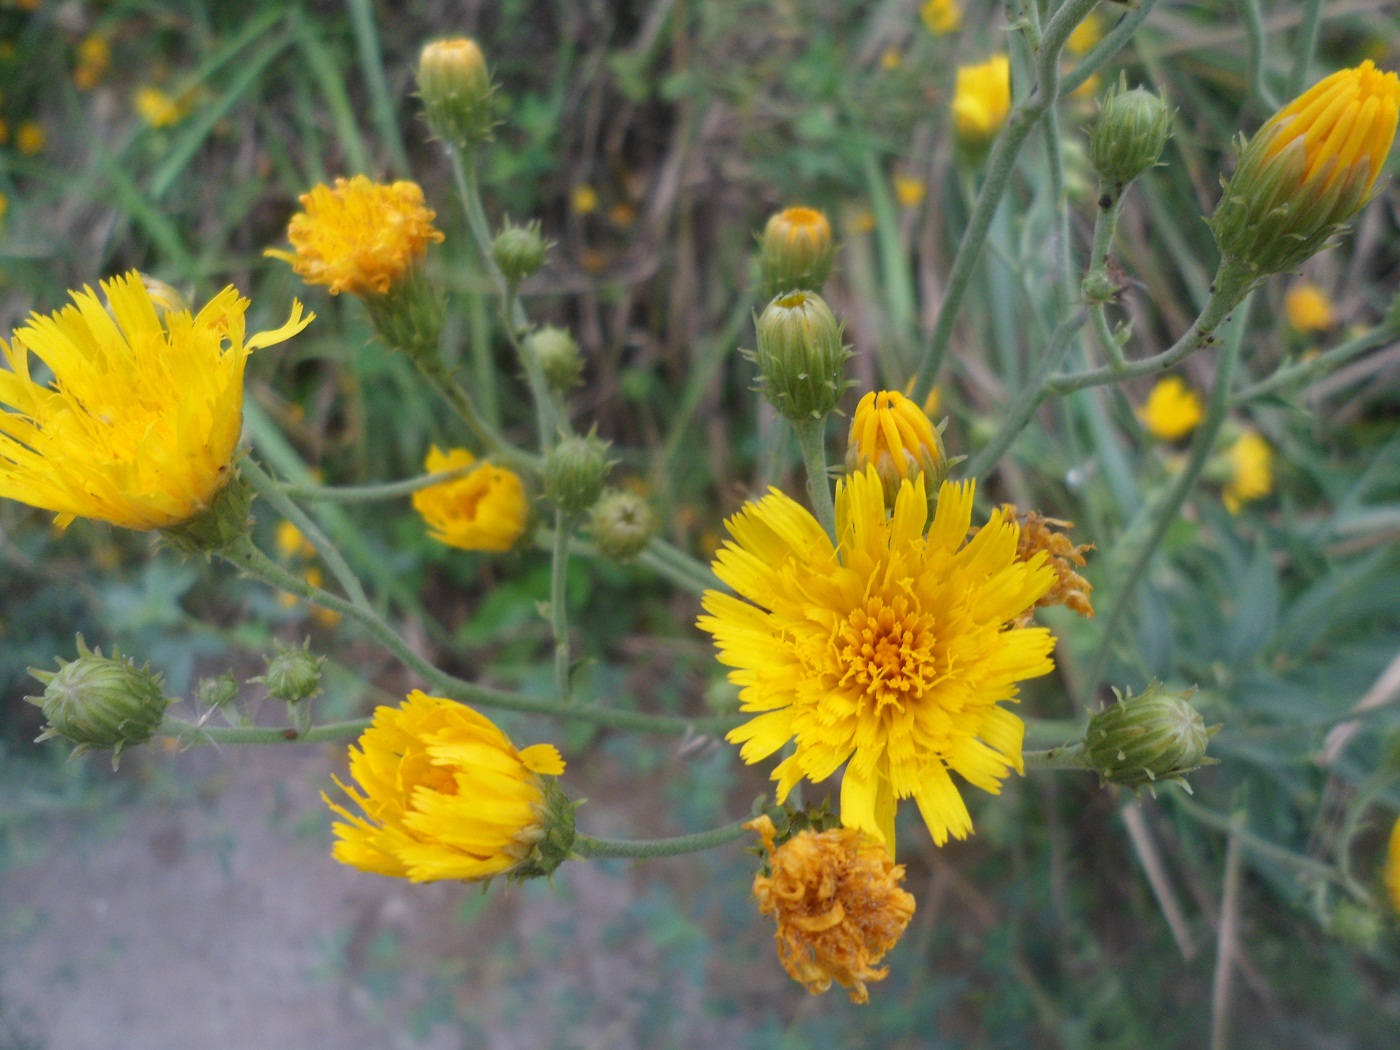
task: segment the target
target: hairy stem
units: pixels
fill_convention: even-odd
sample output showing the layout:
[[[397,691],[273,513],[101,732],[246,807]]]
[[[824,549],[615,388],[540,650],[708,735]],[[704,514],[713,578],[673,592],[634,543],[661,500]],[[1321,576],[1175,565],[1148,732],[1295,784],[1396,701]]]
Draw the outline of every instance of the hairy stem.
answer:
[[[573,851],[582,858],[593,859],[614,858],[647,859],[675,856],[706,850],[729,843],[750,834],[746,826],[751,818],[708,831],[690,835],[667,838],[621,841],[598,838],[579,833],[574,840]]]
[[[571,705],[573,701],[570,680],[571,657],[568,630],[567,605],[567,576],[572,522],[562,509],[556,511],[551,563],[550,618],[554,641],[554,664],[556,696],[562,705]]]
[[[816,517],[830,537],[835,538],[836,530],[835,508],[827,469],[825,439],[825,418],[821,419],[797,421],[793,424],[800,446],[806,472],[806,487]]]
[[[369,502],[394,499],[410,495],[420,490],[459,479],[473,472],[483,464],[479,460],[467,466],[424,475],[395,482],[379,483],[356,486],[329,486],[284,484],[280,486],[284,494],[293,499],[328,502]]]

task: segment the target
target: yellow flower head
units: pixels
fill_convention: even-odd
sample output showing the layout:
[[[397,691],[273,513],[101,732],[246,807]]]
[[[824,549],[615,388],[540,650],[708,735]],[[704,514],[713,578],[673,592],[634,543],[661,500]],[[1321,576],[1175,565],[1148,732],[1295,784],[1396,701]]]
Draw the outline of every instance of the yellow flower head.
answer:
[[[331,855],[338,861],[364,871],[421,882],[449,879],[486,880],[540,860],[539,853],[550,846],[550,834],[562,809],[556,805],[557,790],[542,778],[562,774],[565,764],[555,746],[541,743],[519,751],[494,723],[468,706],[414,690],[400,707],[378,706],[372,724],[349,749],[350,773],[358,788],[335,781],[364,814],[363,818],[322,796],[331,809],[346,822],[333,825],[337,840]],[[572,810],[567,808],[571,845]]]
[[[918,207],[923,201],[926,195],[927,189],[926,183],[918,177],[905,175],[896,175],[893,180],[893,185],[896,197],[900,205],[908,210]]]
[[[924,0],[920,10],[921,17],[929,32],[934,35],[946,35],[957,31],[961,26],[961,6],[959,0]]]
[[[286,559],[297,557],[307,559],[315,557],[315,548],[293,522],[284,519],[278,523],[275,535],[275,545],[280,555]]]
[[[760,239],[760,268],[763,281],[763,294],[770,299],[783,292],[797,290],[819,291],[830,273],[834,250],[831,227],[827,216],[820,210],[804,206],[793,206],[776,213],[768,219]]]
[[[1364,178],[1364,191],[1369,191],[1380,172],[1395,137],[1400,100],[1400,79],[1392,72],[1382,72],[1369,60],[1354,68],[1341,70],[1319,82],[1275,114],[1260,130],[1259,137],[1266,140],[1265,160],[1281,154],[1295,142],[1300,143],[1305,162],[1301,177],[1306,183],[1321,177],[1327,184],[1352,177],[1351,172],[1358,169]]]
[[[245,361],[250,351],[282,342],[301,331],[315,317],[294,302],[290,319],[280,328],[245,338],[244,314],[249,304],[231,285],[218,294],[196,316],[187,311],[158,312],[138,272],[133,271],[101,283],[107,305],[89,288],[71,293],[73,304],[47,316],[34,315],[14,334],[12,346],[0,343],[9,370],[0,370],[0,495],[54,512],[61,526],[81,515],[137,530],[167,528],[186,522],[209,505],[231,476],[235,447],[240,435]],[[54,375],[45,386],[31,379],[29,356],[32,352]]]
[[[1296,330],[1303,333],[1325,331],[1333,326],[1335,317],[1331,299],[1317,284],[1303,281],[1294,284],[1285,295],[1285,314],[1290,325]]]
[[[1076,57],[1086,55],[1103,37],[1103,22],[1101,16],[1095,11],[1082,21],[1071,33],[1066,41],[1066,50]]]
[[[1231,514],[1238,514],[1244,504],[1267,496],[1273,490],[1272,448],[1258,432],[1251,429],[1244,432],[1225,454],[1229,475],[1222,494],[1223,502]]]
[[[599,195],[596,189],[588,184],[579,184],[573,188],[570,194],[570,208],[577,215],[587,215],[596,211],[599,205]]]
[[[888,503],[892,506],[903,482],[927,471],[933,480],[941,480],[946,474],[946,458],[941,440],[929,417],[910,399],[897,391],[867,392],[858,404],[849,432],[846,468],[851,474],[873,466],[881,479]]]
[[[776,827],[765,814],[745,826],[761,835],[771,873],[755,875],[753,891],[762,915],[775,917],[779,958],[788,974],[815,995],[829,990],[833,980],[847,988],[853,1002],[868,1003],[867,983],[883,980],[890,972],[877,964],[900,939],[915,911],[914,897],[900,887],[906,873],[879,842],[856,829],[803,830],[775,848]]]
[[[107,38],[99,34],[91,34],[82,40],[77,49],[77,60],[74,72],[74,84],[81,90],[90,90],[97,85],[109,67],[111,58],[111,49]]]
[[[287,229],[293,252],[269,249],[264,254],[287,261],[307,283],[327,286],[331,294],[383,295],[426,255],[427,244],[443,241],[443,234],[433,226],[434,212],[425,206],[421,188],[411,181],[377,184],[361,174],[349,179],[337,178],[334,187],[321,184],[299,198],[303,210],[294,215]]]
[[[794,752],[773,770],[780,802],[803,778],[821,782],[846,764],[841,794],[841,821],[877,837],[893,852],[896,799],[914,797],[936,844],[970,833],[972,820],[949,771],[994,794],[1010,769],[1021,770],[1022,721],[997,703],[1017,698],[1016,682],[1051,672],[1053,639],[1047,629],[1012,626],[1057,580],[1043,553],[1026,563],[1017,558],[1019,528],[999,510],[966,544],[972,513],[974,482],[943,483],[931,525],[923,476],[902,483],[892,515],[887,516],[882,481],[873,466],[837,482],[837,548],[809,512],[776,489],[726,522],[731,536],[712,564],[715,572],[738,596],[707,591],[699,626],[712,635],[751,720],[728,734],[748,763],[759,762],[794,741]]]
[[[1139,418],[1152,436],[1161,441],[1176,441],[1191,433],[1200,423],[1204,417],[1204,407],[1199,397],[1179,376],[1168,376],[1155,384],[1146,402],[1138,411]]]
[[[133,107],[144,122],[152,128],[158,129],[176,124],[185,116],[186,107],[178,100],[159,88],[148,85],[139,88],[133,95]]]
[[[1387,858],[1385,881],[1392,906],[1400,914],[1400,819],[1397,819],[1390,835]]]
[[[521,479],[512,471],[484,461],[475,469],[460,478],[418,490],[412,497],[413,506],[428,524],[433,539],[460,549],[499,552],[510,550],[519,539],[528,521],[529,506]],[[425,468],[428,473],[439,473],[472,466],[477,459],[465,449],[454,449],[444,453],[434,445],[426,457]]]
[[[970,145],[983,145],[998,133],[1006,120],[1011,108],[1011,89],[1009,56],[999,53],[983,64],[958,67],[952,113],[956,134],[960,140]]]
[[[47,135],[45,129],[35,121],[25,121],[18,127],[16,142],[21,153],[27,156],[33,156],[43,151],[47,142]]]

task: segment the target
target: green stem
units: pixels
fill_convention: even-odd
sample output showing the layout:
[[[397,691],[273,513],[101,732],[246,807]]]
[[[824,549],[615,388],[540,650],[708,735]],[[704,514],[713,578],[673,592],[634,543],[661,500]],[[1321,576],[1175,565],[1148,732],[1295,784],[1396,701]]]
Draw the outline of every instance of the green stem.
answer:
[[[1082,741],[1072,744],[1046,750],[1024,751],[1022,757],[1026,769],[1051,770],[1074,770],[1093,771],[1094,767],[1085,752]]]
[[[354,604],[369,610],[372,606],[358,578],[337,548],[314,521],[288,496],[282,486],[269,475],[248,455],[239,464],[240,475],[280,513],[300,530],[344,588]]]
[[[1258,0],[1238,0],[1245,25],[1245,30],[1248,40],[1248,76],[1251,93],[1268,112],[1278,109],[1278,102],[1267,86],[1265,80],[1265,59],[1267,48],[1265,24]]]
[[[1342,882],[1340,875],[1333,866],[1293,852],[1277,845],[1247,830],[1233,818],[1223,815],[1193,801],[1182,792],[1175,792],[1173,796],[1173,807],[1182,809],[1188,816],[1200,823],[1235,836],[1242,846],[1254,853],[1290,867],[1311,878],[1332,882]]]
[[[1113,59],[1137,29],[1150,15],[1158,0],[1137,0],[1136,6],[1120,19],[1116,26],[1061,80],[1060,91],[1062,96],[1069,95],[1079,88]]]
[[[574,839],[573,850],[579,857],[589,859],[619,858],[636,859],[649,859],[674,856],[697,852],[723,845],[751,834],[745,826],[754,818],[747,819],[709,831],[679,837],[625,841],[611,840],[580,834]]]
[[[1289,83],[1289,98],[1296,97],[1302,93],[1310,77],[1310,67],[1318,42],[1323,5],[1323,0],[1303,0],[1304,6],[1302,21],[1300,25],[1295,60]]]
[[[166,714],[157,732],[193,744],[237,744],[312,743],[335,742],[358,737],[371,725],[372,720],[368,718],[318,725],[301,732],[289,726],[284,728],[253,726],[205,726]]]
[[[1299,383],[1308,382],[1321,377],[1362,354],[1395,338],[1396,332],[1389,327],[1381,326],[1364,333],[1308,361],[1298,362],[1279,369],[1274,375],[1246,387],[1235,395],[1233,403],[1238,405]]]
[[[1106,670],[1114,636],[1129,607],[1137,585],[1145,574],[1158,548],[1190,494],[1212,452],[1231,403],[1231,386],[1246,325],[1248,306],[1247,302],[1223,344],[1206,417],[1194,436],[1187,462],[1173,481],[1164,499],[1152,508],[1156,516],[1149,533],[1109,599],[1098,643],[1083,680],[1087,695],[1083,698],[1087,707]]]
[[[825,418],[813,420],[801,420],[793,423],[799,443],[806,471],[806,486],[813,510],[828,535],[834,539],[836,535],[836,517],[830,482],[827,473],[825,441]]]
[[[707,565],[663,539],[655,537],[648,544],[647,551],[657,556],[678,571],[688,574],[703,589],[724,590],[726,586]]]
[[[368,502],[393,499],[410,495],[423,489],[453,481],[470,474],[483,464],[479,460],[470,465],[398,481],[357,486],[332,486],[281,484],[281,489],[289,498],[316,501],[343,502]]]
[[[734,716],[708,716],[694,717],[653,715],[592,705],[568,706],[466,681],[441,670],[419,654],[371,609],[359,607],[332,593],[310,585],[269,558],[245,537],[242,542],[219,555],[249,576],[333,610],[363,625],[375,640],[421,678],[440,695],[466,703],[585,722],[605,727],[681,735],[696,732],[724,733],[744,720]]]
[[[541,459],[511,445],[485,421],[466,392],[459,386],[442,361],[435,356],[430,359],[422,355],[414,355],[413,360],[422,375],[456,411],[486,450],[489,456],[506,466],[532,473],[538,473],[541,468]]]
[[[1089,315],[1093,328],[1112,369],[1121,370],[1126,366],[1122,345],[1109,326],[1104,296],[1117,294],[1117,289],[1108,268],[1123,202],[1126,187],[1101,181],[1099,189],[1100,193],[1095,221],[1089,269],[1084,282],[1084,288],[1090,301]]]
[[[992,470],[1032,418],[1035,412],[1052,394],[1047,379],[1061,364],[1074,344],[1076,335],[1084,322],[1084,311],[1080,310],[1058,326],[1032,380],[1021,392],[1008,410],[1006,418],[992,440],[973,457],[964,472],[968,477],[981,478]]]
[[[573,701],[570,682],[571,657],[568,630],[567,607],[567,576],[572,520],[563,510],[556,510],[554,534],[552,546],[550,603],[551,623],[555,647],[554,662],[556,697],[561,704],[571,705]]]
[[[1069,36],[1097,4],[1099,0],[1067,0],[1044,27],[1037,62],[1037,85],[1012,111],[988,158],[987,176],[957,250],[947,280],[947,287],[930,340],[916,373],[913,399],[922,404],[937,381],[938,373],[949,346],[958,311],[974,275],[976,265],[998,207],[1008,187],[1020,151],[1031,131],[1057,100],[1060,87],[1059,58]]]

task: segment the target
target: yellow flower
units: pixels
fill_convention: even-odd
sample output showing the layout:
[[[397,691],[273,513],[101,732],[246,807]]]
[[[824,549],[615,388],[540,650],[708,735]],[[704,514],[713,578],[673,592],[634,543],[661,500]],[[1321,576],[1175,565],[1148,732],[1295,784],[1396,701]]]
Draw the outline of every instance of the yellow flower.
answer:
[[[327,286],[331,294],[383,295],[426,255],[427,244],[443,241],[443,235],[433,226],[434,212],[425,206],[421,188],[411,181],[377,184],[361,174],[349,179],[337,178],[334,187],[320,184],[299,198],[303,210],[292,217],[287,231],[293,252],[269,249],[263,254],[287,261],[307,283]]]
[[[902,483],[892,515],[887,517],[882,483],[873,466],[837,482],[837,548],[809,512],[776,489],[726,522],[731,536],[712,564],[715,572],[738,596],[707,591],[699,627],[711,633],[752,720],[728,734],[748,763],[761,761],[793,741],[796,748],[773,771],[781,802],[800,780],[822,781],[846,764],[841,794],[841,820],[882,840],[893,854],[896,799],[914,797],[936,844],[972,831],[970,815],[949,771],[994,794],[1010,769],[1022,770],[1023,722],[997,703],[1017,698],[1017,681],[1050,673],[1053,640],[1047,629],[1012,626],[1057,580],[1043,553],[1027,563],[1016,558],[1019,529],[999,509],[969,543],[974,482],[943,483],[931,526],[923,476]]]
[[[570,195],[570,207],[577,215],[588,215],[595,211],[599,204],[599,196],[595,188],[588,184],[581,184],[574,187]]]
[[[1392,905],[1396,911],[1400,913],[1400,819],[1397,819],[1390,836],[1388,849],[1386,871],[1386,885]]]
[[[8,210],[8,198],[2,193],[0,193],[0,220],[4,220],[3,219]]]
[[[24,121],[19,127],[16,140],[17,146],[21,153],[27,156],[35,155],[43,151],[47,142],[47,135],[45,129],[35,121]]]
[[[849,432],[846,468],[849,473],[861,472],[868,466],[873,466],[881,480],[888,504],[893,505],[902,482],[927,472],[931,475],[925,482],[926,489],[931,489],[931,481],[941,481],[946,474],[946,458],[940,437],[926,414],[910,399],[896,391],[872,391],[863,396],[856,409]]]
[[[1096,96],[1102,85],[1102,77],[1096,73],[1089,77],[1072,92],[1072,97],[1076,99],[1090,99]]]
[[[872,210],[866,207],[862,207],[849,214],[847,220],[848,228],[850,233],[857,236],[870,233],[876,228],[876,219]]]
[[[275,545],[280,555],[286,560],[293,557],[312,558],[316,555],[315,549],[301,531],[293,522],[283,519],[277,526],[275,537]]]
[[[893,180],[893,185],[896,197],[900,205],[908,210],[918,207],[924,199],[926,194],[926,183],[918,177],[903,175],[896,175]]]
[[[884,49],[880,57],[880,65],[883,70],[888,71],[893,71],[898,69],[902,63],[902,56],[897,48],[892,47]]]
[[[1066,41],[1066,49],[1071,55],[1080,56],[1088,53],[1101,39],[1103,35],[1103,23],[1100,14],[1093,12],[1073,30]]]
[[[82,40],[77,49],[77,60],[74,76],[75,85],[81,90],[90,90],[97,85],[109,67],[111,56],[110,45],[107,39],[99,34],[91,34]]]
[[[9,122],[0,116],[0,145],[8,144],[10,135]]]
[[[1152,436],[1163,441],[1176,441],[1191,433],[1200,423],[1204,417],[1204,409],[1200,399],[1179,376],[1169,376],[1157,382],[1150,393],[1146,402],[1138,411],[1139,418]]]
[[[1251,429],[1244,432],[1225,454],[1229,477],[1222,494],[1223,502],[1231,514],[1238,514],[1244,504],[1267,496],[1273,490],[1272,448],[1258,432]]]
[[[833,980],[847,988],[853,1002],[868,1003],[866,983],[883,980],[890,972],[877,964],[900,939],[915,911],[915,898],[899,886],[906,874],[880,843],[857,829],[803,830],[775,848],[776,827],[765,814],[745,826],[761,835],[771,873],[755,875],[753,891],[762,915],[775,917],[779,958],[788,974],[816,995],[828,991]]]
[[[512,471],[484,461],[474,470],[460,478],[418,490],[412,497],[413,506],[426,521],[435,540],[460,549],[498,552],[510,550],[519,539],[527,524],[529,507],[521,479]],[[477,460],[468,450],[454,449],[444,453],[434,446],[425,459],[425,470],[431,474],[472,466]]]
[[[178,100],[159,88],[148,85],[140,88],[133,94],[133,106],[138,114],[150,127],[158,129],[176,124],[185,116],[186,109]]]
[[[983,145],[997,134],[1006,120],[1011,108],[1011,90],[1009,57],[999,53],[983,64],[958,67],[952,109],[955,130],[959,139],[971,145]]]
[[[1316,284],[1304,281],[1294,284],[1285,295],[1285,313],[1289,323],[1295,330],[1303,333],[1326,331],[1336,322],[1331,298]]]
[[[364,871],[421,882],[449,879],[485,880],[531,863],[550,842],[548,833],[555,814],[546,777],[562,774],[565,764],[555,746],[541,743],[519,751],[492,721],[465,705],[414,690],[400,707],[378,706],[371,726],[349,750],[350,773],[358,788],[335,782],[365,814],[361,818],[322,795],[330,808],[347,822],[333,825],[338,840],[331,853],[337,861]]]
[[[219,293],[196,316],[187,311],[158,312],[138,272],[133,271],[101,283],[107,306],[88,288],[71,294],[74,304],[48,316],[33,315],[14,335],[13,346],[0,342],[9,371],[0,371],[0,424],[0,495],[54,512],[61,526],[82,515],[136,530],[167,528],[186,522],[208,506],[229,480],[242,422],[243,372],[249,352],[290,339],[314,319],[295,302],[286,325],[245,339],[244,315],[249,303],[231,285]],[[47,386],[31,379],[29,354],[37,356],[54,376]]]
[[[921,18],[932,35],[943,35],[955,32],[961,27],[961,8],[959,0],[925,0],[920,9]]]

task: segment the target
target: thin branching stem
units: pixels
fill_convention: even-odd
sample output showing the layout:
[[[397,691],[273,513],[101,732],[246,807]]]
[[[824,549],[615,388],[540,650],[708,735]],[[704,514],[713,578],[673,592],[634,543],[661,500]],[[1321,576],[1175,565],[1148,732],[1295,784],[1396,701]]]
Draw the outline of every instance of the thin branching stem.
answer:
[[[394,499],[410,495],[423,489],[457,480],[473,472],[483,464],[479,460],[469,465],[449,470],[422,475],[400,481],[353,486],[330,486],[282,484],[281,489],[289,498],[325,502],[370,502]]]
[[[554,664],[556,696],[561,705],[571,705],[573,701],[570,679],[571,656],[568,629],[567,602],[567,583],[570,542],[573,524],[570,516],[558,508],[555,515],[555,524],[552,545],[550,602],[550,619],[554,642]]]
[[[747,826],[753,817],[712,830],[678,837],[624,841],[604,839],[582,834],[576,835],[572,851],[581,858],[594,859],[650,859],[682,855],[705,850],[728,844],[749,834]]]
[[[830,481],[827,472],[825,440],[825,418],[819,419],[795,421],[793,425],[798,438],[806,472],[806,486],[815,515],[829,536],[835,539],[836,529],[836,519]]]
[[[1303,0],[1303,11],[1297,39],[1297,49],[1289,82],[1289,97],[1293,98],[1301,94],[1307,85],[1310,75],[1311,64],[1317,47],[1323,8],[1323,0]]]

